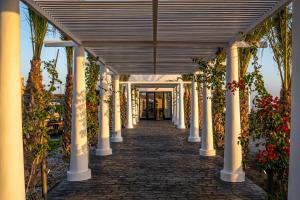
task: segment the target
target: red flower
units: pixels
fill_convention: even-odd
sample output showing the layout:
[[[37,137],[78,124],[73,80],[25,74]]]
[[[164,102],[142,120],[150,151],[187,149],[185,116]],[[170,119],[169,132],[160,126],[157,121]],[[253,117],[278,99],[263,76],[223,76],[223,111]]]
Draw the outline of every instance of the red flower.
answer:
[[[274,160],[277,156],[277,154],[275,153],[269,153],[269,158],[270,160]]]
[[[289,133],[289,129],[287,125],[282,125],[281,129],[282,129],[283,132],[288,133]]]
[[[257,156],[257,160],[260,161],[261,161],[262,153],[261,155],[261,150],[259,150]]]
[[[285,116],[282,118],[284,120],[282,121],[289,122],[289,118]]]
[[[268,156],[268,153],[265,149],[263,152],[263,156],[266,157]]]
[[[290,148],[288,146],[285,146],[284,145],[283,150],[286,154],[289,158],[290,152]]]

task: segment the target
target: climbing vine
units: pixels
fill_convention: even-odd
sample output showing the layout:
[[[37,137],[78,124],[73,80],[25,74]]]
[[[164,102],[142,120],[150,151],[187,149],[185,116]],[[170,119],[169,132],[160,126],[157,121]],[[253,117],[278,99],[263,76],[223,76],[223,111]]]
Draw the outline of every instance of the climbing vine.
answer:
[[[88,140],[90,145],[95,145],[97,140],[96,141],[95,137],[98,131],[98,110],[99,96],[96,91],[99,78],[100,74],[100,69],[96,59],[90,55],[88,55],[87,58],[88,63],[87,63],[85,71],[86,79],[86,101],[87,123],[87,132]]]
[[[213,92],[212,95],[212,102],[213,121],[214,137],[215,145],[219,147],[224,147],[224,136],[225,128],[224,130],[225,120],[225,77],[226,67],[224,63],[225,59],[225,53],[221,48],[217,53],[215,58],[212,62],[208,62],[202,59],[193,59],[193,61],[199,65],[199,68],[202,73],[196,76],[196,78],[198,85],[202,85],[205,80],[205,82],[207,87],[211,88]]]
[[[37,196],[36,191],[36,186],[39,182],[38,175],[48,172],[38,170],[38,166],[44,164],[42,170],[46,170],[46,161],[48,150],[50,149],[49,144],[50,137],[49,136],[50,127],[46,126],[48,121],[56,111],[56,106],[51,102],[53,93],[56,89],[55,85],[62,82],[58,78],[58,74],[56,70],[56,60],[42,62],[44,63],[44,69],[48,72],[50,81],[47,89],[35,92],[30,105],[30,112],[27,112],[23,119],[23,125],[24,143],[25,151],[30,152],[30,158],[26,159],[26,162],[30,161],[30,171],[27,178],[26,187],[26,193],[29,198],[34,198],[32,197]],[[47,180],[43,180],[43,183],[47,183]]]

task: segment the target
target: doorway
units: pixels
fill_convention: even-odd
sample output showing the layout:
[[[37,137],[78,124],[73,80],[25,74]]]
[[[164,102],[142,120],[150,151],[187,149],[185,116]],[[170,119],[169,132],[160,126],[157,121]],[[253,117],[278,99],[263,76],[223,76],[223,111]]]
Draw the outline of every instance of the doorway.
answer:
[[[168,120],[172,118],[172,93],[170,92],[140,92],[140,100],[139,98],[140,104],[140,119],[157,120]]]

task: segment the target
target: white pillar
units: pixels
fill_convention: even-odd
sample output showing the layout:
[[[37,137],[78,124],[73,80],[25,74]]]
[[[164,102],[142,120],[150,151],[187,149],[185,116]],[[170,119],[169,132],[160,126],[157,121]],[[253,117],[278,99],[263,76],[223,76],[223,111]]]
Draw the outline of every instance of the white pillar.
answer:
[[[127,111],[126,109],[127,113],[126,118],[127,118],[127,122],[126,127],[127,129],[131,129],[133,128],[133,124],[132,109],[131,91],[131,83],[127,83]]]
[[[179,85],[179,121],[177,127],[179,129],[185,129],[185,123],[184,106],[184,87],[182,81]]]
[[[292,61],[293,65],[292,78],[292,94],[291,117],[291,142],[290,151],[289,171],[288,194],[288,200],[298,200],[300,196],[300,191],[299,187],[300,183],[300,172],[299,174],[300,164],[299,154],[300,150],[300,133],[299,135],[300,125],[299,121],[300,117],[300,92],[299,88],[300,82],[300,49],[300,1],[294,0],[293,3],[293,22],[292,37],[293,35],[292,42]]]
[[[101,74],[100,79],[100,88],[99,92],[100,94],[99,115],[99,125],[98,142],[96,151],[96,155],[101,156],[105,156],[110,155],[112,154],[112,150],[110,146],[110,140],[109,119],[109,115],[108,94],[108,90],[107,75],[106,68],[104,65],[100,71]]]
[[[197,81],[196,83],[193,75],[192,86],[192,91],[191,106],[191,110],[190,127],[190,132],[188,140],[190,142],[200,142],[199,131],[199,116],[198,99],[198,88]]]
[[[225,137],[224,162],[224,167],[221,173],[221,179],[228,182],[243,182],[245,179],[245,174],[243,170],[242,163],[242,148],[239,142],[238,138],[241,134],[240,113],[239,89],[236,90],[234,95],[231,91],[226,91],[226,102]],[[239,80],[239,63],[238,50],[237,46],[234,44],[227,49],[227,60],[226,79],[227,83]]]
[[[201,156],[215,156],[216,152],[214,148],[213,135],[212,113],[211,91],[211,88],[206,87],[206,83],[204,80],[203,87],[203,92],[202,111],[202,133],[201,137],[202,141],[201,146],[199,152]]]
[[[85,72],[84,65],[84,48],[81,46],[75,48],[74,78],[73,83],[72,116],[71,154],[69,171],[67,173],[67,181],[79,181],[86,180],[91,178],[91,171],[88,167],[88,154],[89,156],[88,149],[87,133],[86,99]]]
[[[134,126],[137,125],[136,114],[136,92],[135,87],[132,91],[132,117],[133,115],[132,120],[133,118],[132,122]]]
[[[175,125],[178,126],[179,122],[180,115],[180,111],[179,98],[179,85],[177,85],[176,90],[177,91],[176,94],[176,121]]]
[[[120,90],[119,75],[114,75],[113,78],[113,89],[114,87],[113,96],[113,118],[113,131],[111,139],[111,142],[122,142],[123,140],[122,136],[121,135],[121,121],[120,102]]]
[[[139,90],[137,90],[136,97],[136,118],[137,124],[140,120],[139,111],[139,104],[140,106],[139,101]]]
[[[23,155],[22,122],[21,95],[21,90],[20,83],[21,79],[20,74],[20,28],[19,0],[0,0],[0,112],[0,178],[0,199],[11,199],[18,200],[25,199],[24,167]]]
[[[176,91],[177,90],[173,89],[172,96],[172,103],[173,107],[172,108],[172,121],[175,125],[176,119],[175,121],[176,117]]]

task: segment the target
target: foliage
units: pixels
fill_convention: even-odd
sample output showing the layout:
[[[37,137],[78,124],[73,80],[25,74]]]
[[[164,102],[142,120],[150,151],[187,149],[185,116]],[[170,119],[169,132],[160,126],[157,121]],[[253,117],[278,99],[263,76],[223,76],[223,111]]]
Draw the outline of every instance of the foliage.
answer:
[[[29,176],[27,182],[26,186],[26,190],[30,197],[35,191],[35,187],[37,183],[37,177],[38,173],[37,168],[46,157],[48,152],[50,148],[49,143],[50,138],[48,134],[50,129],[47,125],[47,121],[50,119],[51,115],[56,108],[56,106],[51,103],[52,93],[57,89],[54,87],[55,83],[60,82],[57,75],[56,66],[56,59],[48,62],[44,62],[45,69],[46,69],[49,75],[50,81],[49,89],[40,91],[35,93],[31,103],[30,112],[27,112],[24,117],[23,126],[24,141],[25,151],[30,152],[31,159],[31,168]]]
[[[95,137],[98,131],[98,110],[99,96],[96,91],[100,73],[100,69],[98,64],[96,58],[93,57],[89,55],[87,56],[88,63],[85,70],[87,91],[86,96],[87,119],[87,128],[88,140],[90,145],[95,145],[96,143]]]
[[[198,82],[198,85],[201,85],[205,81],[207,87],[211,88],[213,92],[212,98],[212,105],[213,119],[214,137],[215,145],[219,147],[224,147],[224,136],[225,114],[225,78],[226,66],[224,65],[225,57],[225,53],[221,48],[217,53],[215,58],[210,63],[200,58],[198,59],[193,59],[195,63],[199,64],[199,67],[202,72],[203,73],[195,77]]]
[[[30,9],[28,9],[28,19],[30,24],[32,41],[33,59],[36,60],[40,60],[41,53],[44,41],[45,36],[48,30],[48,24],[47,20],[42,17],[32,10]]]
[[[126,100],[125,91],[125,87],[121,87],[120,92],[120,102],[121,118],[121,122],[123,129],[126,125]],[[119,81],[128,81],[130,77],[129,75],[120,75],[119,79],[121,80]]]
[[[261,146],[262,148],[257,155],[258,166],[263,170],[270,176],[275,177],[276,185],[270,186],[269,193],[271,198],[280,199],[286,199],[288,178],[288,168],[289,156],[290,140],[289,142],[290,134],[290,116],[288,112],[284,113],[280,111],[283,107],[279,100],[278,96],[274,98],[271,96],[262,96],[256,99],[255,104],[257,110],[254,115],[253,122],[251,129],[251,133],[257,142],[257,146]]]
[[[191,108],[191,101],[190,101],[192,97],[191,94],[191,85],[189,84],[185,84],[184,87],[184,110],[185,122],[185,126],[188,127],[190,126],[190,122]],[[177,79],[181,79],[183,81],[187,81],[191,82],[193,79],[193,74],[183,74]]]
[[[273,51],[274,56],[274,60],[276,61],[280,76],[282,84],[280,99],[286,110],[290,111],[291,101],[291,92],[290,94],[291,86],[291,60],[292,38],[292,6],[285,6],[284,8],[266,22],[266,26],[268,26],[270,30],[267,36],[268,41]]]
[[[67,66],[67,72],[65,88],[64,103],[64,129],[63,136],[61,139],[62,146],[63,148],[63,152],[65,160],[69,160],[71,148],[71,136],[72,116],[72,106],[73,86],[73,57],[74,59],[73,52],[73,48],[71,47],[65,47],[66,52]],[[64,35],[61,35],[61,39],[64,40],[68,40],[71,39]]]

